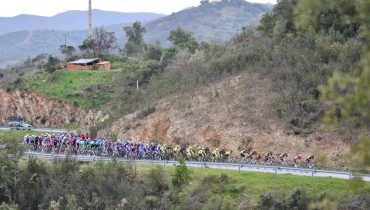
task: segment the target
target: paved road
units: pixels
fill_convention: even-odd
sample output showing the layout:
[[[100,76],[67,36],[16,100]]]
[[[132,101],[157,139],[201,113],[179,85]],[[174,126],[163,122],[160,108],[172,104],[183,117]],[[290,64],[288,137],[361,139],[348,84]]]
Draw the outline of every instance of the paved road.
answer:
[[[42,132],[59,133],[72,132],[76,133],[78,131],[71,129],[64,129],[48,128],[31,128],[32,131]],[[11,128],[9,127],[0,126],[0,130],[11,130]]]
[[[223,169],[243,171],[259,172],[281,174],[290,174],[300,176],[323,177],[330,177],[344,179],[350,179],[356,177],[360,177],[366,181],[370,181],[370,174],[354,174],[350,172],[332,171],[313,169],[298,168],[278,166],[257,165],[239,164],[222,163],[202,162],[198,162],[186,161],[186,165],[191,167]],[[130,162],[140,164],[160,164],[164,166],[173,166],[179,163],[176,161],[167,161],[145,160],[137,160],[117,159],[117,161],[124,162]],[[95,161],[106,162],[112,161],[111,158],[96,157],[83,155],[78,155],[69,157],[79,161],[84,161],[91,162]],[[38,158],[51,159],[64,159],[67,157],[64,155],[60,155],[30,152],[27,152],[26,155]]]

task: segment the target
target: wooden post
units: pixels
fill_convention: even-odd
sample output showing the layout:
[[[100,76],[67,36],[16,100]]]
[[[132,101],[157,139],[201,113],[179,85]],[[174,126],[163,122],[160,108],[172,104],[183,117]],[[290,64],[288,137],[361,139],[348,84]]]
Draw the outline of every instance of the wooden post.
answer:
[[[314,178],[314,167],[312,167],[312,178]]]
[[[277,175],[278,167],[276,164],[275,169],[275,175]]]

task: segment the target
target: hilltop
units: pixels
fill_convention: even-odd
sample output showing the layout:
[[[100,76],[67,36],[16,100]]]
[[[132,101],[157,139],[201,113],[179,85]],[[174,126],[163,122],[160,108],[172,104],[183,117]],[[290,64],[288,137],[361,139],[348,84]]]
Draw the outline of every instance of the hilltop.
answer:
[[[205,3],[204,2],[198,7],[189,8],[162,18],[152,21],[145,25],[148,32],[146,37],[148,41],[152,42],[158,39],[167,46],[169,43],[167,39],[169,32],[174,28],[181,27],[194,33],[194,36],[200,41],[210,41],[223,42],[228,40],[234,36],[242,30],[242,27],[255,26],[259,21],[262,15],[272,10],[272,5],[266,4],[250,3],[243,0],[239,1],[218,1]]]

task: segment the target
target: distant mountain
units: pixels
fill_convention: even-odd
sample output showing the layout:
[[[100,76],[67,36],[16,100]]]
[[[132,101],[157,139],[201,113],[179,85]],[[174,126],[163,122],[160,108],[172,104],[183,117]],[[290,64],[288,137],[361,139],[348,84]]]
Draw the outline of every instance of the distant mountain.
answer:
[[[31,15],[21,15],[13,17],[0,17],[0,35],[12,32],[28,30],[59,30],[63,31],[80,30],[87,29],[88,21],[88,15],[87,11],[70,11],[61,13],[51,17],[47,17]],[[105,26],[117,24],[127,23],[131,23],[138,20],[141,21],[150,21],[164,16],[164,15],[152,13],[126,13],[116,12],[97,10],[93,10],[93,25],[98,26],[104,25]]]
[[[249,3],[242,0],[224,0],[216,2],[204,2],[198,7],[189,8],[162,18],[157,19],[153,21],[145,21],[145,18],[140,19],[134,18],[125,18],[125,21],[131,20],[131,22],[120,22],[120,24],[111,25],[105,24],[107,30],[115,32],[121,48],[126,40],[122,27],[128,25],[137,20],[143,21],[147,31],[144,36],[146,42],[154,42],[158,40],[165,46],[169,46],[170,44],[167,39],[170,31],[177,27],[181,27],[193,32],[198,41],[210,41],[223,42],[235,36],[245,26],[256,25],[262,15],[272,10],[272,5],[266,4]],[[58,52],[58,47],[63,44],[67,35],[67,44],[76,46],[80,45],[87,35],[87,30],[81,30],[64,31],[58,30],[41,30],[27,31],[22,31],[0,35],[0,68],[14,63],[29,56],[34,56],[43,52],[53,53]],[[82,19],[82,23],[70,20],[59,21],[76,28],[84,29],[86,18]],[[94,25],[104,25],[97,23],[97,20],[110,19],[117,21],[118,18],[113,18],[108,17],[94,18]],[[62,14],[72,14],[75,12],[67,12]],[[154,14],[153,18],[158,17]],[[139,15],[144,13],[135,13]]]
[[[145,26],[147,30],[147,39],[150,41],[155,41],[156,39],[160,39],[164,45],[168,44],[167,38],[170,31],[179,26],[193,32],[198,41],[213,41],[222,42],[228,40],[241,31],[242,27],[247,26],[256,25],[259,21],[262,15],[272,10],[272,4],[266,4],[250,3],[243,0],[223,0],[221,1],[202,1],[202,3],[199,7],[189,8],[179,12],[156,20],[149,23]]]
[[[87,31],[79,31],[67,32],[51,30],[36,30],[32,31],[21,31],[9,33],[0,36],[0,67],[4,67],[8,65],[12,65],[17,63],[21,60],[26,58],[29,56],[35,56],[42,53],[57,53],[59,46],[64,44],[65,35],[67,35],[68,44],[76,46],[81,44],[83,39],[87,36]]]
[[[54,54],[59,53],[58,48],[62,45],[67,41],[67,45],[75,46],[76,47],[82,44],[82,41],[86,38],[88,33],[87,30],[66,31],[52,30],[35,30],[31,31],[21,31],[4,34],[0,36],[0,68],[3,68],[7,66],[16,64],[30,56],[30,57],[35,56],[42,53],[49,53]],[[108,31],[112,31],[116,33],[116,36],[120,38],[119,41],[119,46],[123,46],[123,43],[125,39],[123,29],[123,27],[132,24],[130,23],[126,24],[119,24],[105,27]]]

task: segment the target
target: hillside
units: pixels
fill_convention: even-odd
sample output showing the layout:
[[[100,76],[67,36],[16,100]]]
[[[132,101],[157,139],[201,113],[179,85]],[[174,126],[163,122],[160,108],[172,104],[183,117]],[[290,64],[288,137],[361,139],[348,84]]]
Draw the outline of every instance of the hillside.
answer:
[[[293,11],[295,6],[293,1],[285,1],[275,7],[273,13],[265,16],[256,30],[247,28],[223,45],[211,43],[196,43],[191,35],[184,33],[178,37],[191,36],[179,43],[167,48],[152,46],[152,50],[129,56],[116,55],[106,56],[112,63],[113,68],[111,72],[92,71],[88,72],[75,72],[51,69],[43,64],[38,71],[31,71],[37,64],[30,61],[30,72],[13,75],[13,83],[1,87],[35,91],[49,99],[56,99],[82,107],[99,109],[110,116],[103,122],[99,122],[90,130],[93,135],[112,139],[127,138],[139,141],[172,143],[190,145],[206,145],[212,147],[223,147],[237,151],[241,149],[254,149],[261,153],[272,151],[275,155],[286,151],[291,156],[297,153],[308,155],[314,154],[320,166],[335,167],[343,169],[350,167],[347,153],[352,145],[358,142],[358,134],[368,135],[369,127],[368,103],[369,99],[367,77],[352,80],[357,82],[341,82],[350,74],[357,75],[362,69],[358,67],[363,61],[367,41],[363,39],[362,31],[352,26],[364,24],[353,17],[353,25],[345,21],[331,25],[323,24],[318,26],[314,36],[309,32],[296,28],[294,24],[286,24],[295,19],[294,15],[288,16],[281,7],[288,7],[288,11]],[[336,100],[341,93],[334,92],[348,84],[348,94],[361,89],[360,99],[350,99],[360,102],[352,109],[337,103],[352,102],[346,99]],[[332,131],[326,130],[322,120],[339,122]],[[353,83],[361,87],[352,88]],[[14,107],[9,113],[18,111]],[[347,117],[355,118],[346,122]],[[328,21],[332,21],[331,17],[326,17]],[[334,100],[330,104],[325,100]],[[136,81],[140,82],[137,90]],[[139,43],[136,47],[144,47]],[[33,103],[25,105],[33,107]],[[280,20],[287,17],[287,21]]]
[[[0,35],[13,32],[21,31],[44,30],[54,30],[65,31],[80,30],[87,29],[87,23],[88,11],[66,11],[68,12],[61,13],[51,17],[38,16],[32,15],[21,15],[13,17],[0,17]],[[143,13],[126,13],[109,11],[97,10],[93,10],[93,24],[96,26],[100,26],[102,25],[107,26],[111,25],[120,24],[130,23],[138,20],[141,21],[147,21],[162,17],[164,15],[158,14],[141,12]]]
[[[83,129],[88,129],[92,126],[99,124],[100,119],[107,119],[102,113],[109,113],[112,120],[108,120],[106,126],[98,132],[98,136],[102,138],[109,137],[113,139],[131,139],[146,142],[154,141],[169,144],[201,145],[213,148],[218,147],[233,150],[237,158],[239,150],[251,148],[262,154],[271,151],[276,154],[286,152],[291,156],[298,152],[306,156],[313,154],[317,157],[317,163],[319,167],[334,168],[341,170],[348,168],[348,160],[346,155],[349,150],[348,136],[338,135],[333,132],[328,132],[321,126],[317,124],[309,128],[300,128],[284,122],[276,116],[274,104],[278,101],[281,93],[273,88],[274,83],[270,77],[265,77],[248,71],[210,83],[206,86],[199,86],[185,91],[177,90],[172,94],[163,93],[161,88],[149,87],[164,96],[155,95],[151,96],[148,89],[138,93],[130,92],[130,87],[124,84],[124,92],[117,90],[122,85],[122,78],[130,77],[129,72],[125,73],[114,70],[114,72],[101,72],[97,71],[89,72],[57,72],[52,76],[39,72],[25,74],[20,81],[22,88],[39,92],[35,93],[16,90],[12,91],[0,91],[6,100],[0,106],[0,123],[6,124],[6,116],[15,115],[20,115],[31,121],[36,125],[41,126],[64,127],[68,124],[72,124]],[[168,88],[172,90],[176,88],[163,81]],[[104,111],[88,110],[92,107]],[[117,109],[120,105],[124,107],[124,111]],[[136,104],[136,100],[140,100],[141,106]],[[84,106],[85,110],[75,106]]]
[[[338,135],[332,132],[327,132],[324,128],[317,125],[307,129],[298,128],[282,122],[273,113],[273,104],[279,97],[279,93],[273,90],[272,86],[273,82],[268,78],[262,78],[258,75],[245,73],[231,77],[205,87],[196,88],[191,91],[162,98],[156,104],[154,112],[143,116],[143,110],[124,116],[100,131],[98,136],[102,138],[114,134],[111,138],[126,139],[139,139],[144,142],[160,142],[168,144],[199,145],[211,147],[225,148],[234,151],[237,158],[237,151],[250,148],[264,154],[271,151],[275,154],[286,153],[293,155],[301,152],[305,157],[315,153],[319,167],[333,167],[340,170],[346,169],[348,162],[346,155],[349,150],[349,145],[344,143],[347,137]]]
[[[148,41],[153,42],[159,39],[163,44],[168,45],[169,43],[167,39],[169,33],[173,28],[181,27],[193,32],[198,41],[210,41],[223,42],[230,39],[242,30],[242,27],[251,26],[258,24],[260,17],[264,14],[271,11],[272,6],[267,4],[250,3],[243,0],[234,0],[232,1],[221,1],[205,3],[202,4],[198,7],[190,8],[156,20],[149,23],[145,26],[148,32],[146,37]]]
[[[250,3],[243,1],[235,1],[229,2],[223,1],[203,4],[198,7],[190,8],[150,22],[147,22],[160,16],[153,14],[153,15],[123,14],[126,18],[122,18],[114,17],[122,14],[109,13],[103,18],[99,18],[105,14],[103,11],[97,11],[96,15],[100,22],[93,21],[95,26],[103,25],[107,26],[107,30],[115,32],[118,39],[118,46],[122,47],[126,39],[125,35],[123,31],[123,27],[136,20],[144,22],[147,31],[144,35],[145,40],[150,43],[160,40],[163,46],[170,46],[167,38],[171,30],[177,27],[181,27],[189,30],[193,32],[198,41],[211,41],[224,42],[228,40],[240,31],[243,27],[257,24],[261,16],[271,10],[271,5]],[[5,67],[9,65],[17,63],[21,59],[25,59],[29,56],[35,56],[41,53],[57,53],[60,45],[64,44],[65,36],[67,36],[68,45],[79,46],[86,37],[87,30],[80,30],[85,28],[85,19],[82,18],[83,24],[78,22],[65,31],[67,27],[62,28],[63,22],[70,23],[73,12],[67,16],[62,14],[54,18],[60,22],[61,27],[45,27],[45,30],[38,30],[28,31],[29,27],[19,25],[21,31],[0,35],[0,67]],[[75,12],[79,15],[83,15],[83,12]],[[68,30],[73,27],[79,30]],[[108,21],[111,19],[115,21]]]

